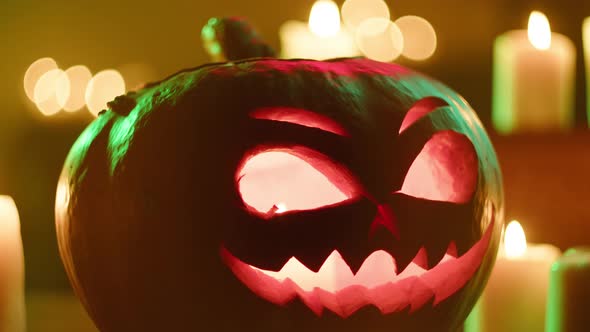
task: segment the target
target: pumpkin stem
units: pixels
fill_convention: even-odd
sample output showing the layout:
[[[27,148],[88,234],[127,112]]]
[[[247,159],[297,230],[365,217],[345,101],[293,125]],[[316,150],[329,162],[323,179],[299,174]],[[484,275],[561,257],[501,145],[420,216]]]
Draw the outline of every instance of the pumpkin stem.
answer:
[[[211,57],[213,61],[232,61],[249,58],[258,57],[276,57],[276,52],[267,44],[263,41],[258,33],[245,19],[236,17],[230,18],[211,18],[203,28],[201,34],[203,44],[205,49]]]
[[[107,105],[111,110],[118,114],[123,116],[127,116],[136,106],[136,102],[134,98],[130,96],[130,92],[126,95],[122,95],[117,97],[112,101],[108,102]]]

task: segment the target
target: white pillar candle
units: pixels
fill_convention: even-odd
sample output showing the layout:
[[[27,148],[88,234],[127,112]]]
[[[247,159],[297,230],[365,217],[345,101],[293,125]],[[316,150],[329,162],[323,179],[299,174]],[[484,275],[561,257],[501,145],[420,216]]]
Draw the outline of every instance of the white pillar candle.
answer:
[[[586,72],[586,89],[587,93],[586,94],[587,108],[588,122],[590,126],[590,16],[584,20],[583,25],[583,43],[584,53]]]
[[[24,281],[24,262],[22,244],[18,212],[14,201],[9,196],[0,196],[0,331],[5,332],[25,332]]]
[[[283,58],[303,58],[321,60],[339,57],[349,57],[359,55],[353,36],[345,29],[341,27],[339,8],[333,1],[321,0],[315,3],[310,13],[309,22],[307,23],[296,21],[287,21],[281,27],[279,32],[281,41]]]
[[[566,130],[574,125],[574,89],[575,67],[575,48],[573,42],[564,35],[551,32],[548,21],[544,15],[538,12],[533,12],[530,17],[528,30],[512,30],[501,35],[494,41],[493,96],[492,118],[495,129],[502,133],[552,131]]]
[[[559,248],[546,244],[527,244],[524,232],[518,222],[513,221],[506,227],[503,244],[498,254],[497,260],[486,287],[478,303],[465,324],[465,332],[532,331],[544,331],[547,294],[551,264],[560,256]]]

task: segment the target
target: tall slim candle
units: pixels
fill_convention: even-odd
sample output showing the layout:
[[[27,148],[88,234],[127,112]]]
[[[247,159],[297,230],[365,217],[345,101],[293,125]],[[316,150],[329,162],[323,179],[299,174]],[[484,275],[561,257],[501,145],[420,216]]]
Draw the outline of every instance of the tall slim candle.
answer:
[[[586,91],[587,91],[586,95],[587,107],[588,123],[590,126],[590,17],[587,17],[583,23],[583,43],[584,53],[586,72]]]
[[[23,332],[26,330],[25,317],[24,294],[24,261],[18,212],[15,204],[11,197],[7,196],[0,196],[0,331],[5,332]]]
[[[495,129],[501,133],[522,132],[557,131],[572,128],[574,121],[574,96],[575,50],[573,42],[565,36],[557,33],[552,33],[547,18],[539,12],[533,12],[530,17],[528,30],[514,30],[503,34],[495,40],[494,49],[493,92],[492,118]]]

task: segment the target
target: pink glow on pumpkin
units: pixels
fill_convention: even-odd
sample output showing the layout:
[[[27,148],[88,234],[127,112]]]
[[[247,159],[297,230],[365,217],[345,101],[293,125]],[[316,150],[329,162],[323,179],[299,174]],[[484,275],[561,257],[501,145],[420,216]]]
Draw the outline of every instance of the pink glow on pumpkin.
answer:
[[[384,63],[363,58],[355,58],[336,62],[307,60],[287,61],[272,59],[262,62],[251,62],[251,69],[255,71],[263,71],[270,70],[274,71],[279,70],[289,74],[297,71],[303,71],[307,73],[334,74],[335,76],[348,77],[355,77],[362,74],[396,76],[409,73],[409,70],[396,64]]]
[[[363,75],[378,75],[398,77],[413,74],[411,71],[399,65],[390,63],[385,63],[364,58],[351,58],[338,61],[319,61],[302,59],[298,60],[264,59],[264,61],[246,61],[238,63],[234,66],[222,66],[213,68],[211,72],[216,75],[223,76],[234,76],[236,71],[252,73],[268,73],[276,76],[277,71],[289,75],[299,72],[305,73],[306,75],[315,73],[323,75],[331,74],[335,77],[357,77]]]
[[[342,125],[330,118],[321,114],[302,109],[287,107],[270,107],[268,108],[262,108],[250,113],[250,116],[256,119],[264,119],[297,124],[303,126],[317,128],[342,136],[349,136],[349,135]]]
[[[221,255],[225,263],[239,280],[258,296],[278,305],[284,305],[297,297],[319,316],[325,308],[342,317],[348,317],[364,306],[372,305],[378,308],[383,314],[387,314],[404,310],[409,307],[413,312],[433,299],[436,305],[461,289],[472,277],[479,267],[488,247],[493,227],[492,222],[481,239],[459,258],[452,255],[456,250],[455,244],[451,242],[445,255],[438,264],[427,270],[420,265],[425,264],[427,252],[423,247],[405,270],[398,273],[394,257],[384,251],[376,251],[368,256],[357,273],[353,274],[345,261],[336,250],[328,257],[318,272],[311,271],[293,257],[278,271],[266,271],[247,264],[234,256],[222,246]]]
[[[465,203],[472,197],[477,185],[478,169],[478,163],[475,149],[467,137],[452,131],[448,130],[438,132],[427,142],[410,167],[400,191],[405,194],[425,199],[458,203]]]
[[[238,189],[245,204],[261,214],[277,213],[294,210],[308,210],[341,202],[353,197],[350,193],[356,190],[352,179],[346,180],[349,176],[343,173],[337,175],[339,168],[330,166],[328,160],[315,160],[315,165],[321,164],[331,172],[330,177],[338,177],[341,181],[340,186],[349,184],[349,190],[343,191],[331,181],[325,174],[320,171],[321,167],[316,168],[306,161],[295,155],[286,151],[276,150],[268,150],[249,157],[238,173]]]

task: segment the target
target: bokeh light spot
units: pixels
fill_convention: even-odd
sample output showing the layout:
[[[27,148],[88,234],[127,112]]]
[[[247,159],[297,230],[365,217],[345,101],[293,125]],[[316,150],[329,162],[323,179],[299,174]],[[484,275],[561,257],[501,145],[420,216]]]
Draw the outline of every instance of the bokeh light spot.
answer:
[[[371,18],[382,18],[388,20],[390,19],[390,12],[388,7],[384,0],[346,0],[342,6],[342,18],[347,28],[353,30],[357,29],[364,20]]]
[[[390,62],[396,59],[402,52],[404,44],[404,39],[400,29],[394,23],[387,19],[381,18],[369,18],[362,22],[356,32],[356,39],[357,45],[361,51],[367,58],[384,62]]]
[[[336,35],[329,38],[323,38],[310,33],[308,25],[302,22],[290,20],[282,24],[279,31],[282,43],[282,58],[301,58],[321,60],[340,57],[349,57],[358,56],[359,52],[352,35],[341,29]]]
[[[122,76],[118,71],[111,69],[98,72],[88,83],[85,94],[85,99],[88,109],[93,115],[97,116],[100,111],[107,108],[107,103],[116,97],[125,93],[125,82]]]
[[[437,38],[436,33],[432,25],[425,18],[409,15],[411,16],[404,16],[396,20],[395,23],[399,28],[403,34],[404,44],[402,55],[407,58],[413,60],[425,60],[433,55],[437,46]]]
[[[54,69],[58,69],[58,65],[54,59],[46,57],[37,60],[30,65],[26,71],[24,77],[23,83],[25,92],[27,96],[31,101],[35,102],[34,93],[35,87],[39,79],[46,73]]]
[[[47,116],[52,115],[60,111],[63,106],[57,98],[56,87],[60,84],[67,84],[67,88],[69,91],[69,82],[66,83],[67,79],[65,72],[59,69],[53,69],[42,75],[38,80],[34,88],[33,100],[41,113]]]
[[[340,30],[340,15],[338,7],[332,0],[320,0],[315,2],[311,10],[308,24],[311,32],[320,37],[328,37],[336,35]]]
[[[56,88],[56,93],[58,101],[63,107],[64,111],[73,112],[79,110],[85,106],[85,94],[86,88],[92,76],[90,71],[86,66],[80,65],[79,65],[68,68],[65,73],[58,82]]]

